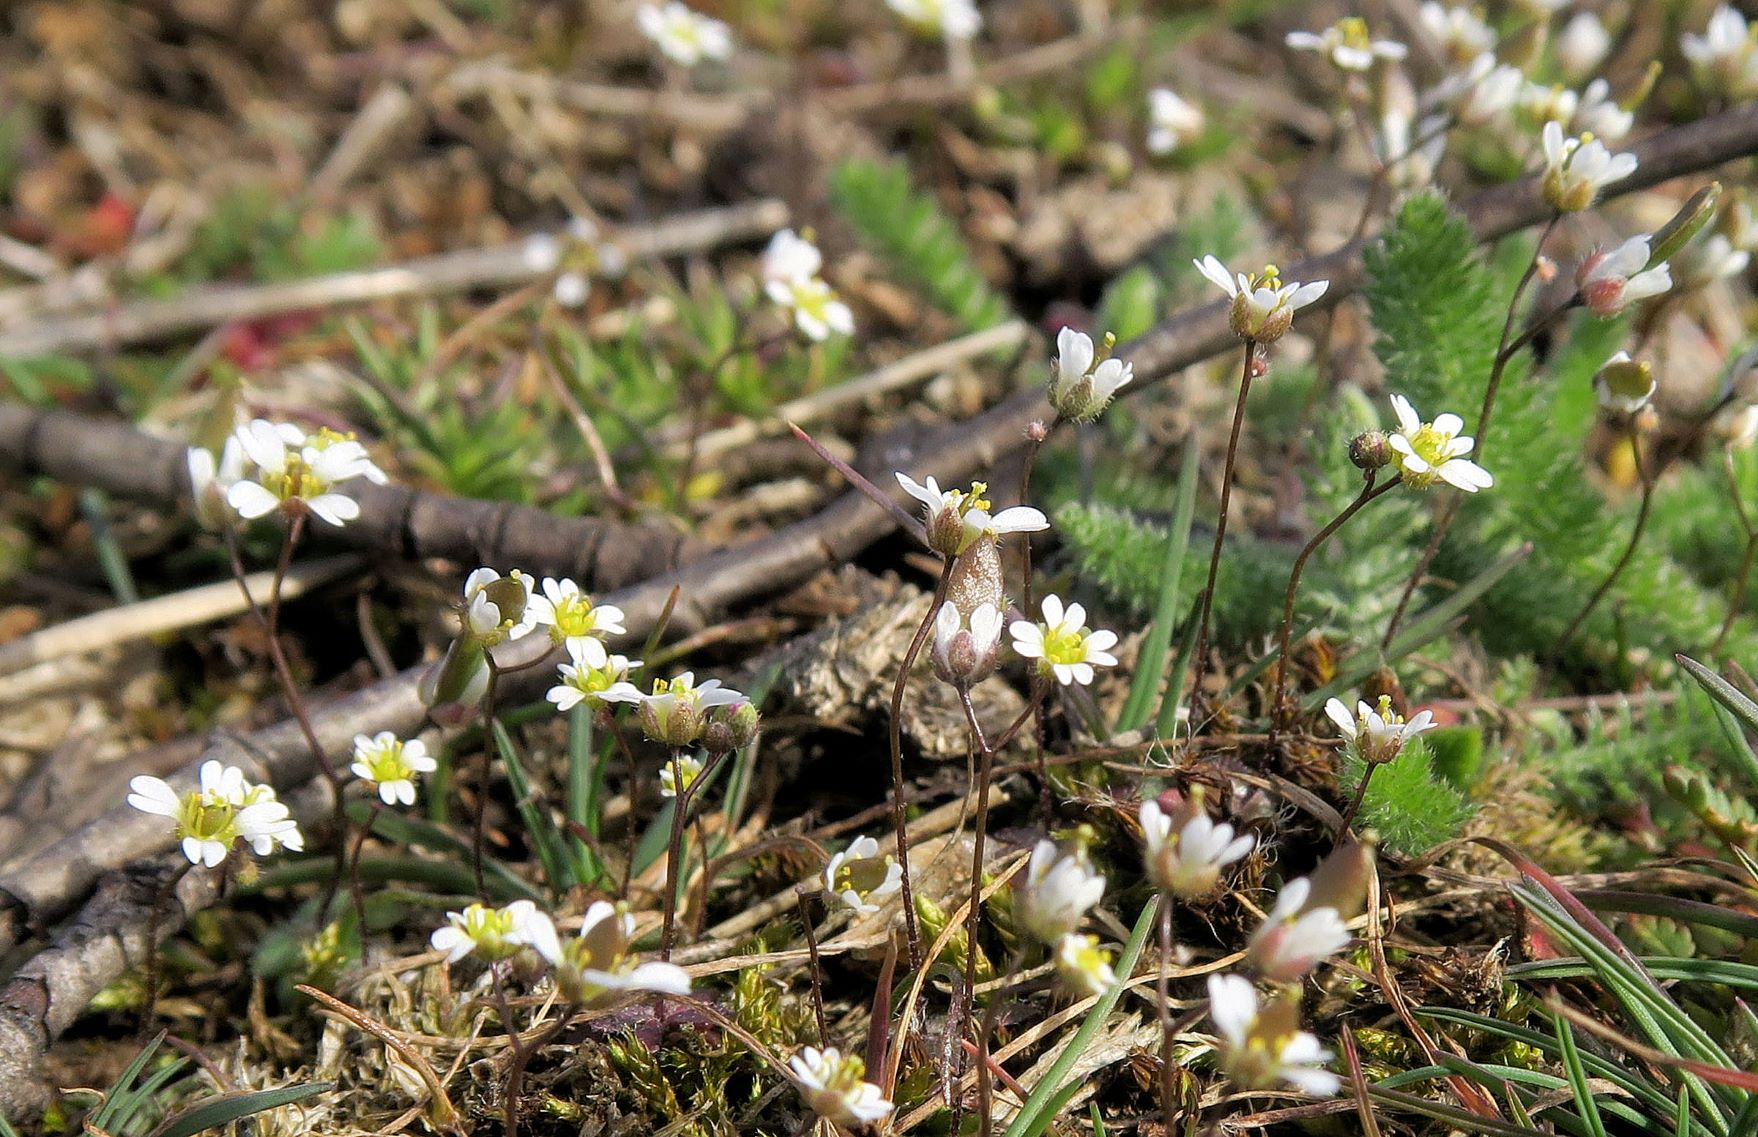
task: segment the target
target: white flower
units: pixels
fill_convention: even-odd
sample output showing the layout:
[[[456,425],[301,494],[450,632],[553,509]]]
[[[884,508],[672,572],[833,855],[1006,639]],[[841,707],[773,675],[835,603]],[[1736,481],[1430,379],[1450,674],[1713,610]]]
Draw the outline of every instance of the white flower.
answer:
[[[813,242],[798,235],[793,229],[785,229],[774,234],[762,257],[761,268],[765,284],[777,281],[791,282],[812,279],[820,274],[822,267],[822,254]]]
[[[1230,311],[1230,322],[1235,333],[1244,339],[1267,343],[1279,339],[1290,326],[1294,312],[1322,297],[1328,287],[1328,281],[1282,283],[1277,266],[1268,265],[1258,274],[1249,277],[1242,273],[1234,275],[1211,254],[1193,262],[1205,277],[1222,289],[1233,301]]]
[[[1426,0],[1419,9],[1419,18],[1424,29],[1439,50],[1455,65],[1465,64],[1493,50],[1497,38],[1493,29],[1475,12],[1465,7],[1450,7],[1434,0]]]
[[[1093,871],[1083,848],[1065,854],[1054,841],[1044,839],[1036,846],[1025,870],[1024,878],[1014,885],[1014,919],[1017,927],[1046,945],[1054,946],[1065,936],[1075,931],[1089,909],[1103,897],[1105,877]]]
[[[1302,31],[1290,32],[1285,39],[1286,46],[1295,50],[1318,52],[1325,55],[1336,68],[1349,72],[1366,72],[1379,61],[1399,61],[1406,57],[1408,47],[1396,41],[1371,39],[1366,22],[1357,17],[1346,17],[1319,34]]]
[[[1038,673],[1065,686],[1073,684],[1089,685],[1094,677],[1094,665],[1114,666],[1118,661],[1108,650],[1118,642],[1116,634],[1107,630],[1092,631],[1085,626],[1085,609],[1079,602],[1066,606],[1056,594],[1044,596],[1041,606],[1042,620],[1036,623],[1025,620],[1014,621],[1009,629],[1015,651],[1023,657],[1038,660]]]
[[[1115,357],[1106,358],[1095,365],[1095,347],[1090,337],[1065,326],[1058,334],[1055,370],[1050,383],[1049,398],[1059,415],[1072,421],[1091,422],[1099,416],[1119,389],[1131,382],[1133,373],[1131,365]]]
[[[680,766],[685,793],[689,791],[703,771],[703,763],[698,759],[690,755],[679,755],[675,763],[669,760],[662,764],[659,773],[659,782],[661,797],[672,799],[678,797],[677,780]]]
[[[602,641],[604,636],[625,633],[623,610],[613,605],[595,605],[572,579],[543,578],[540,590],[529,594],[526,610],[537,625],[547,626],[553,642],[571,647],[578,642],[582,650],[580,654],[592,667],[602,666],[608,655]]]
[[[1462,456],[1474,449],[1474,438],[1458,434],[1464,424],[1459,416],[1449,413],[1438,416],[1432,424],[1424,423],[1407,400],[1394,393],[1391,398],[1400,428],[1388,436],[1388,443],[1396,454],[1404,483],[1418,489],[1427,488],[1438,479],[1469,493],[1493,485],[1493,479],[1487,471]]]
[[[229,491],[243,477],[243,453],[235,436],[227,436],[217,462],[214,453],[204,448],[192,447],[187,451],[187,466],[197,521],[206,529],[218,531],[230,526],[235,514],[228,502]]]
[[[1037,532],[1049,528],[1048,520],[1040,510],[1026,506],[1014,506],[991,516],[991,504],[985,496],[987,489],[986,483],[974,482],[969,490],[941,490],[935,478],[930,475],[922,485],[900,471],[894,475],[905,491],[923,504],[929,547],[946,556],[957,556],[983,537],[998,537],[1003,534]]]
[[[1612,45],[1612,37],[1595,13],[1583,11],[1574,15],[1565,26],[1556,43],[1556,54],[1566,76],[1572,81],[1578,81],[1593,72],[1605,58]]]
[[[853,1055],[844,1056],[835,1048],[818,1049],[807,1045],[789,1063],[799,1085],[802,1097],[814,1112],[835,1125],[861,1126],[883,1119],[893,1111],[893,1104],[885,1099],[879,1086],[864,1080],[865,1068],[861,1059]]]
[[[998,658],[1000,637],[1004,621],[1003,613],[991,603],[982,603],[973,611],[967,629],[956,603],[945,601],[936,616],[931,658],[936,674],[946,682],[967,688],[992,674]]]
[[[1721,444],[1731,450],[1737,450],[1749,447],[1758,439],[1758,404],[1731,405],[1716,416],[1711,425],[1711,431]]]
[[[1582,262],[1575,276],[1583,301],[1594,314],[1610,317],[1619,314],[1630,304],[1668,290],[1672,283],[1670,271],[1665,262],[1650,268],[1646,267],[1651,258],[1650,238],[1644,235],[1630,238],[1612,250],[1595,252]]]
[[[635,921],[624,905],[595,900],[584,915],[579,934],[564,942],[552,942],[542,954],[553,967],[557,988],[570,1003],[593,1006],[604,1005],[622,993],[636,991],[681,995],[690,993],[690,978],[682,968],[668,962],[640,962],[628,951],[635,932]]]
[[[886,0],[888,7],[920,34],[951,40],[969,40],[975,37],[982,24],[981,16],[972,0]]]
[[[731,705],[746,700],[742,693],[723,686],[718,679],[709,679],[697,686],[692,672],[684,672],[672,679],[655,678],[650,694],[643,694],[631,684],[618,684],[602,692],[597,698],[605,702],[629,702],[637,705],[644,731],[650,739],[675,747],[687,746],[697,740],[704,722],[704,712],[714,707]]]
[[[796,326],[812,342],[823,342],[833,332],[840,335],[852,334],[854,327],[852,311],[821,278],[814,276],[770,276],[765,283],[765,291],[772,301],[791,312]]]
[[[1681,49],[1702,86],[1731,100],[1742,100],[1758,92],[1758,29],[1749,28],[1745,17],[1730,4],[1723,4],[1714,12],[1703,35],[1685,33],[1681,38]]]
[[[1054,958],[1058,977],[1068,989],[1081,997],[1094,997],[1102,995],[1116,983],[1116,976],[1111,964],[1111,954],[1100,948],[1097,937],[1072,933],[1061,938],[1055,946]]]
[[[621,655],[607,655],[595,664],[590,661],[594,655],[604,655],[601,644],[595,654],[590,645],[598,642],[594,638],[569,643],[567,647],[571,662],[559,665],[560,683],[550,688],[545,697],[561,712],[567,712],[583,701],[595,709],[605,702],[637,702],[643,697],[642,692],[627,680],[628,674],[642,664]]]
[[[665,58],[682,67],[690,68],[707,59],[723,61],[731,57],[732,41],[728,26],[718,20],[699,14],[676,0],[669,0],[665,4],[646,3],[637,11],[637,23],[640,30],[657,48]]]
[[[1634,123],[1634,113],[1621,107],[1610,95],[1609,85],[1605,79],[1599,78],[1592,81],[1583,92],[1571,121],[1571,127],[1576,133],[1589,134],[1610,141],[1620,140],[1629,133]]]
[[[551,233],[538,233],[528,236],[520,247],[521,263],[527,271],[535,275],[543,275],[555,270],[559,265],[562,251],[560,241]]]
[[[1339,728],[1347,742],[1356,747],[1362,758],[1369,763],[1382,763],[1395,758],[1412,738],[1437,726],[1430,711],[1420,711],[1407,721],[1391,709],[1389,697],[1381,695],[1377,708],[1359,700],[1353,716],[1344,703],[1334,697],[1326,703],[1325,713]]]
[[[253,477],[236,481],[228,490],[226,501],[245,519],[259,518],[277,510],[308,510],[331,525],[340,526],[359,516],[359,503],[331,487],[359,476],[382,485],[388,480],[356,439],[326,429],[308,437],[296,427],[258,419],[237,429],[234,438],[254,468]]]
[[[1717,280],[1738,276],[1746,270],[1750,262],[1750,253],[1742,249],[1736,249],[1729,237],[1721,233],[1713,233],[1704,238],[1690,243],[1674,257],[1672,262],[1678,284],[1683,288],[1702,287]]]
[[[1626,153],[1613,154],[1598,140],[1588,136],[1566,138],[1558,121],[1550,120],[1545,123],[1541,136],[1546,165],[1543,187],[1546,201],[1558,211],[1575,212],[1590,208],[1602,187],[1626,178],[1636,170],[1638,162],[1634,154]]]
[[[567,308],[581,308],[589,297],[591,289],[590,279],[583,273],[578,271],[570,271],[559,274],[552,287],[552,295],[558,304]]]
[[[1330,1097],[1339,1091],[1341,1079],[1321,1066],[1335,1056],[1321,1046],[1315,1035],[1298,1029],[1298,1006],[1293,999],[1280,999],[1260,1011],[1258,993],[1250,981],[1241,976],[1216,974],[1209,977],[1209,1013],[1220,1038],[1219,1056],[1223,1070],[1244,1089],[1265,1089],[1285,1080],[1313,1097]]]
[[[351,770],[357,777],[374,783],[383,802],[388,805],[399,803],[412,806],[416,800],[416,775],[434,772],[437,768],[437,761],[426,753],[425,744],[418,739],[402,741],[392,732],[386,731],[373,736],[355,735]]]
[[[1236,836],[1232,825],[1213,822],[1201,805],[1200,795],[1193,795],[1178,815],[1167,815],[1155,800],[1146,800],[1138,810],[1145,841],[1145,861],[1149,876],[1158,889],[1184,899],[1200,898],[1213,890],[1224,867],[1247,856],[1255,845],[1255,838],[1249,834]]]
[[[1303,877],[1286,883],[1267,917],[1249,940],[1246,959],[1266,980],[1276,983],[1292,982],[1304,976],[1321,962],[1346,947],[1352,939],[1337,908],[1327,906],[1307,907],[1312,887],[1310,879]]]
[[[296,851],[303,848],[303,839],[286,806],[277,800],[271,787],[249,783],[241,770],[210,759],[199,768],[197,788],[180,794],[161,778],[143,775],[132,778],[127,803],[142,812],[172,819],[182,852],[191,863],[213,867],[223,862],[237,841],[244,840],[260,855],[269,855],[277,844]]]
[[[471,572],[464,584],[464,622],[467,633],[483,646],[520,639],[536,627],[539,608],[533,601],[537,599],[529,578],[515,568],[504,578],[495,570],[484,567]]]
[[[1619,351],[1607,360],[1595,374],[1594,383],[1597,398],[1601,406],[1614,414],[1627,416],[1637,413],[1649,404],[1657,387],[1649,363],[1634,361],[1626,351]]]
[[[1199,107],[1165,88],[1156,88],[1149,91],[1149,129],[1146,141],[1149,152],[1158,155],[1169,154],[1201,137],[1206,127],[1206,118]]]
[[[868,835],[858,838],[844,850],[833,855],[827,865],[823,877],[826,891],[844,906],[857,913],[866,914],[878,911],[881,906],[874,901],[901,890],[903,869],[892,855],[881,856],[878,842]]]
[[[1519,102],[1526,87],[1525,75],[1517,67],[1500,63],[1494,55],[1486,52],[1473,59],[1463,71],[1449,77],[1436,86],[1427,98],[1427,105],[1449,106],[1456,120],[1465,126],[1482,126],[1505,114]]]
[[[490,963],[512,957],[525,947],[530,947],[546,959],[559,958],[560,948],[553,922],[529,900],[517,900],[502,908],[492,909],[474,902],[461,912],[447,912],[448,923],[434,932],[429,940],[433,948],[447,953],[445,962],[454,963],[473,953]]]

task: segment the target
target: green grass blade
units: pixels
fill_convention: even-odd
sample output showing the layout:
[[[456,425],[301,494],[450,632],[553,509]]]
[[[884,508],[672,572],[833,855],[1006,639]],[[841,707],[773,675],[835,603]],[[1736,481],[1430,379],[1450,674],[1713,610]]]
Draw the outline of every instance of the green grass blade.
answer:
[[[1057,1104],[1067,1100],[1070,1087],[1058,1088],[1103,1022],[1115,1006],[1133,972],[1154,927],[1160,899],[1156,898],[1144,906],[1115,970],[1118,980],[1094,1005],[1071,1040],[1064,1046],[1052,1067],[1038,1084],[1006,1130],[1004,1137],[1035,1137],[1043,1132],[1055,1117]],[[1075,1080],[1071,1086],[1084,1084]]]
[[[469,868],[473,854],[469,844],[436,825],[404,814],[381,810],[373,824],[373,832],[394,843],[450,854],[458,858],[458,863]],[[541,901],[546,899],[543,894],[501,862],[486,856],[483,867],[485,881],[491,877],[497,879],[518,897]],[[357,824],[364,824],[371,808],[364,803],[357,802],[348,804],[347,813]]]
[[[510,733],[498,720],[493,727],[504,768],[515,797],[515,805],[552,889],[560,893],[570,884],[589,883],[577,877],[570,862],[563,852],[563,834],[550,815],[537,800],[519,757]]]
[[[1560,1015],[1552,1020],[1563,1064],[1578,1109],[1591,1137],[1606,1137],[1605,1127],[1589,1083],[1589,1076],[1582,1062],[1574,1037],[1572,1025]]]
[[[192,1137],[207,1130],[216,1129],[243,1118],[311,1098],[334,1089],[334,1082],[312,1082],[266,1090],[222,1094],[169,1116],[148,1137]]]
[[[1168,655],[1175,618],[1179,609],[1183,567],[1189,541],[1198,479],[1200,449],[1194,436],[1188,439],[1176,491],[1176,502],[1161,572],[1160,590],[1150,627],[1143,640],[1127,700],[1117,722],[1117,732],[1134,731],[1148,721],[1152,701],[1169,662]]]

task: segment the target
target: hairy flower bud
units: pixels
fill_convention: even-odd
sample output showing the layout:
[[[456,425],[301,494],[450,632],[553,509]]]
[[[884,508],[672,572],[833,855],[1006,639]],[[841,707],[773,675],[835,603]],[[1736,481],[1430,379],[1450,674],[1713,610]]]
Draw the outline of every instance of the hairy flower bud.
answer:
[[[946,601],[936,615],[934,639],[931,657],[936,674],[944,681],[964,690],[992,674],[999,658],[1000,636],[1005,619],[997,606],[986,603],[978,605],[966,619],[954,602]]]
[[[454,726],[467,722],[474,716],[486,691],[490,673],[484,648],[475,638],[465,635],[454,640],[439,663],[425,672],[418,684],[418,694],[434,719],[443,725]]]
[[[1352,439],[1349,445],[1349,456],[1352,463],[1361,470],[1376,470],[1391,464],[1396,456],[1385,433],[1376,429],[1360,433]]]
[[[747,701],[713,708],[709,713],[702,731],[702,745],[710,755],[720,755],[741,749],[749,744],[756,736],[760,719],[759,713],[755,705]]]

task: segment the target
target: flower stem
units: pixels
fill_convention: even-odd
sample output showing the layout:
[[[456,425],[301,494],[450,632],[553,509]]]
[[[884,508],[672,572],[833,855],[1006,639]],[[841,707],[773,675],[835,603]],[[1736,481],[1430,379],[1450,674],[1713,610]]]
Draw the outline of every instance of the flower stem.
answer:
[[[1758,528],[1754,527],[1744,503],[1731,449],[1723,449],[1723,466],[1735,511],[1746,537],[1746,541],[1740,565],[1729,600],[1727,613],[1709,652],[1713,656],[1719,652],[1743,606],[1755,560],[1758,556]]]
[[[364,826],[356,833],[349,862],[350,892],[355,910],[360,941],[362,964],[367,961],[369,953],[367,915],[359,872],[363,847],[376,822],[382,807],[381,801],[375,796],[371,802],[369,816]]]
[[[156,892],[148,916],[148,925],[145,949],[144,999],[139,1037],[149,1038],[158,996],[158,934],[165,904],[172,898],[181,882],[195,866],[190,862],[178,865]]]
[[[992,993],[979,1027],[977,1040],[979,1135],[992,1133],[993,1090],[992,1083],[993,1073],[990,1046],[996,1019],[1004,1000],[1004,995],[1023,965],[1025,953],[1023,945],[1011,954],[1007,969]]]
[[[1559,660],[1597,606],[1613,587],[1632,559],[1644,534],[1651,509],[1655,486],[1654,471],[1649,470],[1643,462],[1639,434],[1632,419],[1628,435],[1639,478],[1642,484],[1641,497],[1635,522],[1628,542],[1619,559],[1556,643],[1551,653],[1553,661]]]
[[[1244,347],[1240,386],[1232,421],[1228,447],[1225,458],[1216,531],[1206,582],[1201,601],[1191,697],[1193,709],[1191,736],[1196,734],[1194,708],[1200,696],[1205,669],[1213,598],[1218,576],[1218,568],[1227,529],[1232,483],[1257,353],[1257,342],[1247,338]]]
[[[489,903],[485,885],[485,846],[486,816],[493,762],[498,753],[498,739],[496,729],[496,698],[499,674],[491,651],[484,650],[484,657],[488,672],[482,701],[485,737],[477,789],[478,799],[473,822],[472,853],[474,881],[479,901]]]
[[[1174,1080],[1172,1054],[1174,1027],[1170,1002],[1170,963],[1173,947],[1173,922],[1174,896],[1169,892],[1161,892],[1159,914],[1159,956],[1157,966],[1156,1004],[1161,1030],[1161,1091],[1165,1133],[1174,1133]]]
[[[1351,827],[1364,802],[1369,784],[1380,763],[1366,762],[1361,780],[1356,789],[1351,801],[1342,816],[1340,826],[1333,845],[1333,850],[1340,847],[1351,831]]]
[[[1034,725],[1041,811],[1047,828],[1052,824],[1053,804],[1043,745],[1043,699],[1034,697],[1029,709]],[[1050,430],[1063,421],[1060,415],[1040,434],[1035,423],[1028,435],[1028,443],[1023,462],[1018,500],[1023,506],[1029,502],[1030,479],[1044,441]],[[1021,598],[1021,610],[1030,620],[1035,606],[1032,546],[1032,533],[1022,533],[1023,578]],[[1035,697],[1039,682],[1034,674],[1033,688]],[[1004,741],[997,744],[996,750],[1006,745]]]
[[[1482,464],[1494,407],[1507,366],[1515,356],[1558,319],[1580,302],[1579,292],[1531,324],[1516,337],[1513,332],[1522,297],[1537,273],[1544,247],[1561,217],[1553,213],[1539,237],[1532,258],[1512,294],[1475,429],[1476,461]],[[1442,507],[1429,542],[1407,580],[1381,641],[1382,653],[1389,650],[1415,592],[1426,575],[1456,517],[1464,494],[1454,491]]]
[[[674,793],[672,818],[670,832],[665,890],[663,901],[663,916],[660,959],[669,962],[673,943],[678,872],[688,796],[682,769],[682,748],[673,747],[671,754]]]
[[[977,752],[979,767],[976,786],[978,798],[974,827],[970,893],[966,924],[966,956],[964,972],[964,1006],[963,1022],[970,1022],[974,1010],[976,965],[983,881],[983,867],[989,795],[988,789],[993,773],[994,751],[987,742],[970,697],[968,685],[958,685],[957,690],[970,732],[972,746]],[[978,1071],[980,1123],[977,1133],[991,1133],[987,1114],[990,1101],[987,1055],[981,1048],[983,1040],[979,1031]]]
[[[809,895],[805,889],[796,889],[796,898],[809,955],[813,1005],[818,1036],[818,1046],[825,1047],[829,1039],[822,989],[822,974],[816,933],[809,905]]]
[[[901,715],[907,680],[947,593],[953,566],[952,559],[946,559],[929,607],[903,658],[892,694],[889,725],[889,745],[892,768],[892,818],[896,839],[898,860],[902,868],[901,897],[912,969],[919,970],[923,961],[920,931],[913,903],[907,822],[904,805],[904,782],[901,742]]]
[[[1285,595],[1279,635],[1279,646],[1274,679],[1272,685],[1273,697],[1270,704],[1271,734],[1273,740],[1278,725],[1286,687],[1290,641],[1298,586],[1307,560],[1356,513],[1377,497],[1382,496],[1401,483],[1401,476],[1395,476],[1391,481],[1376,487],[1377,470],[1368,470],[1361,493],[1329,523],[1313,535],[1299,553],[1293,565]]]
[[[284,536],[266,607],[258,603],[249,586],[236,533],[228,527],[224,534],[231,570],[249,609],[264,634],[266,648],[276,677],[302,735],[320,771],[330,786],[334,802],[333,818],[339,842],[345,843],[348,830],[342,792],[343,782],[320,742],[313,727],[301,692],[294,678],[278,634],[283,584],[295,550],[303,534],[305,518],[304,513],[294,513]],[[317,922],[320,927],[325,924],[338,887],[344,854],[338,849],[337,873],[331,876],[318,912]]]

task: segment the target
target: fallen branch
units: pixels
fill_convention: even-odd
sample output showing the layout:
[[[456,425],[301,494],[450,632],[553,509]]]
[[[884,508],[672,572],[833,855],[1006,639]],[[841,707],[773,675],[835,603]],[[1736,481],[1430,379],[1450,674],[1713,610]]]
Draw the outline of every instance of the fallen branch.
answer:
[[[751,544],[725,551],[604,598],[624,608],[629,641],[647,634],[674,587],[680,593],[673,624],[700,628],[716,613],[796,584],[824,568],[842,563],[895,525],[889,512],[858,493],[848,493],[814,517]],[[98,936],[88,950],[62,936],[51,969],[32,959],[0,993],[0,1114],[17,1116],[43,1095],[37,1080],[43,1053],[78,1012],[67,1009],[124,971],[127,957]],[[106,873],[161,853],[171,845],[160,821],[121,806],[0,879],[0,953],[16,945],[25,929],[65,917]],[[1023,442],[1024,426],[1049,410],[1041,393],[1031,390],[974,419],[935,430],[912,445],[885,452],[885,463],[957,483]],[[1613,197],[1758,151],[1758,107],[1746,107],[1668,131],[1634,147],[1642,162],[1636,174],[1607,191]],[[1161,378],[1237,345],[1220,301],[1178,314],[1120,350],[1142,380]],[[424,718],[413,688],[420,671],[414,668],[313,714],[313,724],[325,748],[337,754],[353,733],[366,730],[410,731]],[[249,774],[286,790],[310,780],[317,771],[293,724],[283,723],[241,739],[215,742]],[[1544,219],[1535,178],[1476,195],[1462,206],[1479,239],[1494,239]],[[1332,287],[1318,307],[1334,306],[1361,286],[1363,241],[1357,240],[1332,253],[1287,267],[1290,279],[1329,279]],[[103,924],[92,919],[101,899],[92,900],[73,927],[112,929],[140,925],[139,905]],[[549,679],[546,670],[536,669],[517,677],[532,690]],[[55,989],[58,975],[69,976],[65,991]]]
[[[0,331],[0,357],[29,357],[157,340],[180,333],[292,312],[327,309],[376,300],[447,294],[478,288],[522,285],[547,274],[551,268],[530,261],[523,242],[501,246],[449,252],[384,267],[271,284],[198,288],[171,299],[134,301],[108,311],[47,318],[29,312],[9,322],[14,326]],[[631,226],[605,238],[631,261],[664,257],[764,237],[788,223],[789,210],[783,201],[765,199],[733,206],[677,216],[648,226]]]
[[[708,548],[672,527],[630,524],[594,517],[563,517],[529,505],[458,498],[395,484],[381,486],[357,480],[349,489],[361,506],[361,517],[344,528],[317,527],[312,534],[324,542],[400,559],[446,558],[473,566],[485,564],[574,577],[585,588],[603,590],[630,584],[702,556]],[[0,403],[0,464],[167,507],[191,500],[184,444],[146,434],[125,423],[57,410],[43,410],[16,403]]]

